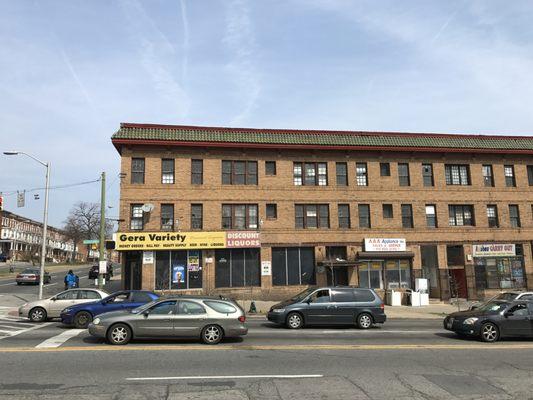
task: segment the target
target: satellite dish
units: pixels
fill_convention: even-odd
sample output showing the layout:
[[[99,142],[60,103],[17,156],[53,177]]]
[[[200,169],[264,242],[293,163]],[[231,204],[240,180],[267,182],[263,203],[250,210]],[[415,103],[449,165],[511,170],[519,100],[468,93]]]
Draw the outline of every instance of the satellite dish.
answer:
[[[143,204],[143,206],[141,208],[143,212],[147,212],[148,213],[154,210],[154,205],[149,203],[146,204]]]

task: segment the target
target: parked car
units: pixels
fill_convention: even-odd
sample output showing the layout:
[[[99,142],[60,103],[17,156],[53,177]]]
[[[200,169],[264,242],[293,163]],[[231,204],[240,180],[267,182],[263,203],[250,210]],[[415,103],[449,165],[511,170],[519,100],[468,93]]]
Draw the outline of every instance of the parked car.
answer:
[[[98,279],[99,271],[99,265],[95,265],[91,267],[88,274],[88,278],[91,279]],[[104,277],[105,278],[107,282],[108,281],[112,275],[112,273],[108,266],[108,268],[107,272]]]
[[[348,325],[353,324],[362,329],[367,329],[376,323],[384,323],[386,319],[383,300],[377,295],[373,289],[345,287],[326,287],[318,288],[314,287],[306,290],[288,300],[273,306],[267,316],[269,321],[286,326],[291,329],[296,329],[311,325]]]
[[[444,328],[454,332],[461,336],[468,336],[477,337],[486,342],[494,342],[498,340],[502,337],[516,337],[520,336],[533,338],[533,302],[529,301],[517,301],[493,300],[482,305],[475,310],[471,310],[453,313],[446,317],[443,322]]]
[[[50,319],[59,317],[62,310],[68,307],[78,304],[100,300],[108,296],[107,292],[95,289],[69,289],[49,298],[26,303],[19,307],[19,316],[28,318],[33,322],[42,322]]]
[[[0,256],[0,262],[7,262],[9,259],[9,255],[5,253],[1,253]]]
[[[138,307],[155,300],[159,299],[158,295],[149,291],[131,290],[116,292],[101,300],[72,306],[65,308],[61,313],[60,317],[63,324],[72,325],[79,329],[84,329],[88,327],[89,323],[93,321],[94,317],[103,313],[120,310],[130,310]]]
[[[23,270],[23,271],[16,275],[16,281],[17,285],[28,284],[39,284],[40,278],[40,269],[34,268],[27,268]],[[44,273],[43,283],[46,284],[51,282],[51,276],[46,270]]]
[[[519,300],[526,300],[528,301],[533,300],[533,292],[529,291],[525,292],[521,291],[506,291],[499,294],[489,299],[488,302],[495,300],[504,300],[508,301]],[[480,302],[470,306],[469,310],[473,310],[477,308],[481,305],[487,302]]]
[[[205,344],[217,344],[225,337],[233,337],[246,335],[248,330],[245,324],[245,314],[242,308],[234,302],[216,297],[194,296],[180,296],[163,298],[129,311],[123,310],[102,314],[94,319],[89,326],[89,333],[94,336],[107,339],[110,344],[123,345],[127,343],[133,338],[188,337],[199,337]]]

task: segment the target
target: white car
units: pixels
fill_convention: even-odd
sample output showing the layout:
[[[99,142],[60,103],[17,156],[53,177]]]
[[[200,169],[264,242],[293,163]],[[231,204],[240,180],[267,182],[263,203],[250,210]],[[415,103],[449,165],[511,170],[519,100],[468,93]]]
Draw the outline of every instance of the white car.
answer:
[[[533,301],[533,292],[529,291],[523,291],[525,292],[517,291],[505,291],[507,292],[502,292],[495,296],[494,296],[487,301],[483,302],[478,302],[470,306],[469,310],[474,310],[481,306],[481,305],[493,300],[517,301],[518,300]]]
[[[52,318],[59,318],[62,310],[71,306],[84,303],[98,301],[108,296],[107,292],[95,289],[71,289],[58,293],[50,298],[26,303],[19,307],[19,316],[28,318],[33,322],[42,322]]]

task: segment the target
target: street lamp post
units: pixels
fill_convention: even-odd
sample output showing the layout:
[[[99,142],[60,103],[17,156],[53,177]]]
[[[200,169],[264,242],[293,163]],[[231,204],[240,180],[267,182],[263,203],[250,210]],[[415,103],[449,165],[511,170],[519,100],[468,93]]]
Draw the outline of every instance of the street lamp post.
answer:
[[[39,299],[42,299],[43,295],[43,288],[45,268],[46,247],[47,235],[48,206],[49,198],[49,188],[50,170],[51,166],[50,162],[44,162],[29,154],[21,151],[5,151],[4,154],[7,155],[24,155],[36,161],[45,167],[46,167],[45,201],[44,207],[43,228],[42,242],[41,257],[40,272],[39,287]]]

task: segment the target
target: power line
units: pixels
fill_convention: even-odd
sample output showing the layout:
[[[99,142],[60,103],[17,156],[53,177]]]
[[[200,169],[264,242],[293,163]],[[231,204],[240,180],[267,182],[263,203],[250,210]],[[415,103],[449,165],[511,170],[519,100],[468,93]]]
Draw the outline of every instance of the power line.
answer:
[[[99,178],[91,181],[87,181],[76,183],[61,185],[51,186],[50,185],[49,190],[53,190],[62,189],[79,186],[86,185],[98,182],[102,179]],[[0,192],[5,197],[14,195],[21,192],[29,192],[27,193],[45,190],[45,187],[41,187],[39,188],[25,189],[15,190],[4,192]]]

